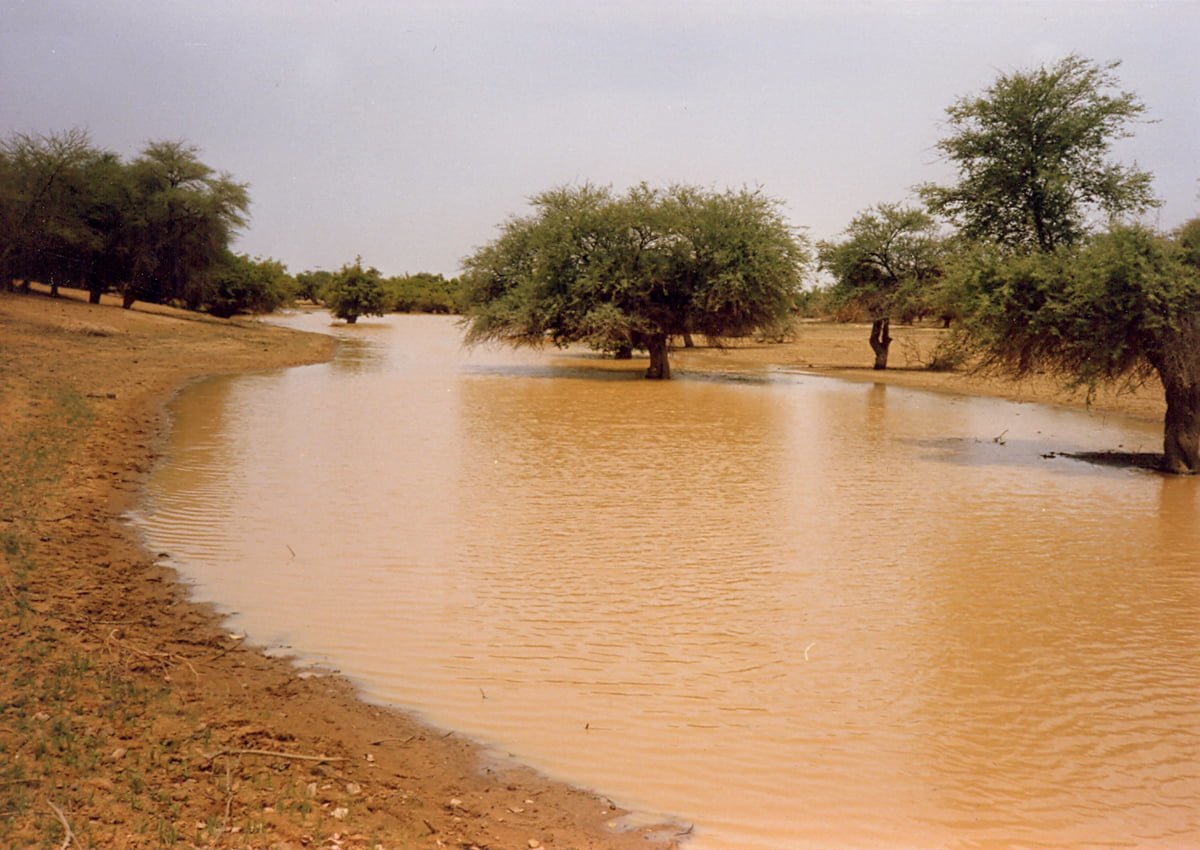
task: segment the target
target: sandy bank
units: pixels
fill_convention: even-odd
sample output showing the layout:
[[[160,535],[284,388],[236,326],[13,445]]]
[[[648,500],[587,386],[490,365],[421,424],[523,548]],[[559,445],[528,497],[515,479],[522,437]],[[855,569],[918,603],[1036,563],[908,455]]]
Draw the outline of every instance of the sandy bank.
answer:
[[[183,384],[199,375],[281,367],[327,359],[335,346],[332,338],[288,332],[244,320],[219,321],[154,306],[126,312],[110,304],[91,306],[70,297],[0,296],[0,846],[63,847],[68,824],[79,847],[548,847],[605,848],[669,846],[679,828],[614,832],[607,827],[621,815],[608,801],[522,769],[492,765],[474,744],[424,726],[404,714],[367,705],[338,677],[302,677],[284,660],[269,658],[227,635],[211,609],[188,602],[173,573],[140,548],[121,516],[133,503],[154,461],[164,423],[164,402]]]

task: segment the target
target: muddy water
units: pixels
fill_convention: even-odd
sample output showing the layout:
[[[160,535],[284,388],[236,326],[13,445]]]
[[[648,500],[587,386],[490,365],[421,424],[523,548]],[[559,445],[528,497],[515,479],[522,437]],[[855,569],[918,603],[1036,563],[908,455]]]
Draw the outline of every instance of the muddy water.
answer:
[[[668,383],[644,382],[626,367],[580,355],[462,349],[452,320],[399,317],[337,331],[346,341],[332,364],[197,384],[178,399],[168,461],[154,475],[142,524],[154,548],[171,552],[201,598],[218,601],[252,639],[348,672],[373,699],[399,704],[569,781],[600,789],[623,804],[695,822],[694,847],[1200,846],[1200,482],[1097,467],[1045,453],[1116,448],[1151,451],[1159,439],[1156,428],[1053,408],[937,395],[798,375],[764,374],[738,380],[692,373]],[[294,321],[327,328],[324,316]]]

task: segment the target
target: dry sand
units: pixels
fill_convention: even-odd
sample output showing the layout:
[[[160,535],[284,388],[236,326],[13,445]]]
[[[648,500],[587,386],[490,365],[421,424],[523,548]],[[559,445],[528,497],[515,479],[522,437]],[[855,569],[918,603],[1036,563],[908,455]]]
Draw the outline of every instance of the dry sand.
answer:
[[[134,504],[161,443],[165,401],[188,381],[205,374],[273,368],[327,359],[335,346],[332,338],[278,330],[247,320],[218,320],[145,304],[132,311],[84,304],[78,291],[61,298],[0,294],[0,846],[89,847],[528,847],[620,848],[670,846],[686,835],[686,825],[668,824],[622,831],[609,828],[622,814],[609,801],[518,767],[500,767],[469,741],[423,725],[405,714],[364,704],[337,676],[302,678],[286,660],[271,658],[227,635],[211,608],[189,602],[175,575],[142,549],[120,516]],[[676,352],[675,367],[741,370],[780,367],[942,391],[993,395],[1028,401],[1081,404],[1048,381],[1011,384],[920,368],[941,333],[929,328],[898,328],[891,370],[872,371],[864,326],[805,324],[794,343]],[[1161,420],[1163,404],[1157,387],[1130,394],[1102,393],[1096,407]]]

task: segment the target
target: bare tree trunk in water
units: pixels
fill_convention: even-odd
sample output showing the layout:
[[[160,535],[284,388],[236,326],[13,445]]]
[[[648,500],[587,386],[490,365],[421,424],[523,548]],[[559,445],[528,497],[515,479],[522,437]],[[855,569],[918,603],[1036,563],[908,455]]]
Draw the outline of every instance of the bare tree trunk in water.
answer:
[[[650,364],[645,375],[646,379],[665,380],[670,378],[670,370],[667,351],[667,334],[650,334],[646,339],[646,346],[650,355]]]
[[[1200,473],[1200,384],[1193,383],[1187,386],[1168,388],[1166,393],[1167,407],[1164,425],[1164,470],[1174,473]]]
[[[1200,316],[1196,316],[1185,322],[1178,332],[1171,334],[1159,356],[1152,358],[1152,364],[1158,372],[1164,388],[1167,407],[1164,422],[1164,451],[1163,466],[1166,471],[1174,473],[1200,473]]]
[[[875,355],[874,370],[886,370],[890,343],[892,339],[889,333],[890,321],[887,317],[873,321],[869,342]]]

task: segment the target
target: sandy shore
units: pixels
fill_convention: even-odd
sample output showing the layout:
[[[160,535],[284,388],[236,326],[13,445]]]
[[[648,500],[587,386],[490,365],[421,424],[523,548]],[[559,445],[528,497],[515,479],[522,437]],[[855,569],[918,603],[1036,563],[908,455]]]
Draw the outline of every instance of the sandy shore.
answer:
[[[327,359],[335,346],[332,338],[283,331],[246,320],[223,321],[158,307],[124,311],[111,304],[90,307],[70,291],[65,299],[0,294],[0,730],[0,846],[67,847],[68,826],[78,847],[531,847],[618,848],[669,846],[683,837],[686,824],[612,831],[622,813],[601,797],[548,780],[527,769],[491,764],[477,746],[395,712],[367,705],[339,677],[301,677],[286,660],[269,658],[226,634],[211,609],[191,603],[171,572],[143,551],[120,516],[135,503],[164,432],[164,403],[187,381],[209,373],[275,368]],[[787,345],[746,345],[722,352],[695,350],[674,354],[676,368],[747,370],[778,367],[935,390],[1069,404],[1053,382],[1006,383],[920,368],[940,333],[927,328],[897,328],[892,370],[873,372],[864,327],[812,323]],[[1157,386],[1130,394],[1102,393],[1095,408],[1162,420],[1162,400]]]
[[[620,848],[671,846],[682,825],[614,832],[609,826],[623,815],[608,801],[518,767],[498,766],[469,741],[425,726],[404,714],[367,705],[338,676],[302,678],[287,661],[268,657],[227,635],[210,608],[190,603],[174,575],[141,548],[120,516],[133,505],[152,465],[165,423],[164,404],[187,381],[209,373],[275,368],[327,359],[334,348],[333,338],[279,330],[248,321],[222,321],[152,306],[130,311],[81,303],[71,291],[65,299],[0,294],[0,767],[0,847],[367,847]]]

